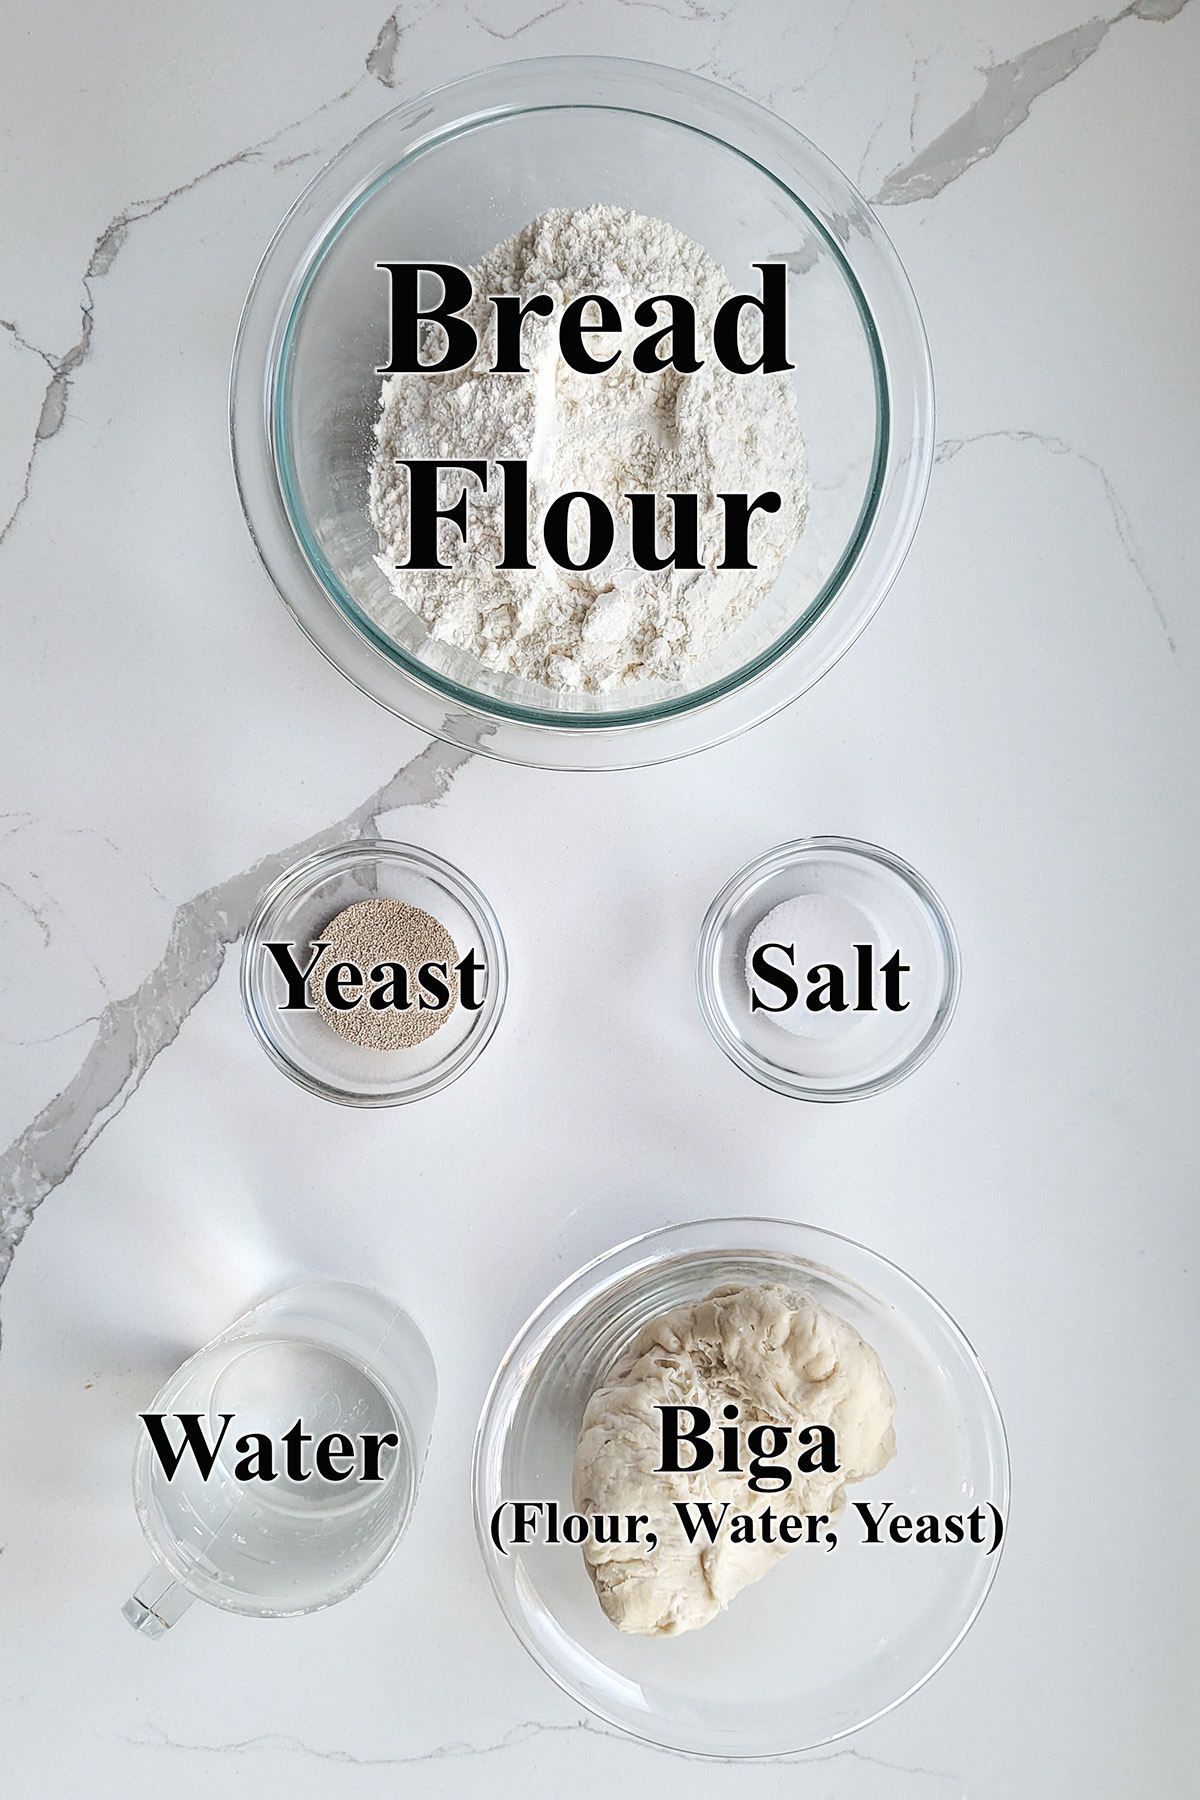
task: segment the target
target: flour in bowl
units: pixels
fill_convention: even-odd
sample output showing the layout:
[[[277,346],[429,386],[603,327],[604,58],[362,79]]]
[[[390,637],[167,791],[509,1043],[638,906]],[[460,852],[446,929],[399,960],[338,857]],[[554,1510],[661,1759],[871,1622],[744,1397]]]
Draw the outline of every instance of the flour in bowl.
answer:
[[[706,333],[734,290],[727,274],[699,245],[666,223],[615,206],[547,211],[469,270],[474,296],[461,314],[479,336],[477,355],[462,369],[394,374],[384,382],[370,487],[370,514],[382,546],[378,560],[392,593],[371,603],[378,625],[396,636],[406,608],[420,616],[433,636],[475,656],[483,666],[559,690],[602,692],[640,681],[680,682],[727,638],[769,592],[805,524],[808,467],[788,373],[735,373],[716,357]],[[458,469],[441,472],[438,505],[446,509],[465,492],[467,533],[439,524],[439,553],[447,569],[404,569],[409,556],[409,476],[401,459],[487,461],[488,488]],[[595,568],[563,568],[549,553],[538,525],[558,496],[593,495],[609,510],[616,530],[611,551]],[[698,370],[686,374],[672,365],[642,373],[632,355],[649,331],[633,317],[641,301],[666,294],[684,296],[696,310]],[[657,496],[659,554],[671,549],[673,495],[698,497],[697,567],[643,568],[634,560],[631,494]],[[596,305],[584,315],[584,341],[595,359],[618,357],[604,373],[583,373],[560,354],[557,318],[574,299],[591,294],[606,296],[620,312],[621,330],[601,333]],[[525,317],[519,341],[526,372],[496,372],[494,295],[550,296],[554,315]],[[522,461],[527,469],[530,569],[496,568],[505,553],[505,489],[496,464]],[[748,568],[719,568],[729,516],[721,495],[759,496],[778,495],[778,510],[756,509],[749,521]],[[577,499],[568,515],[572,562],[585,558],[589,513]],[[756,315],[748,308],[744,328],[746,356],[754,359]]]

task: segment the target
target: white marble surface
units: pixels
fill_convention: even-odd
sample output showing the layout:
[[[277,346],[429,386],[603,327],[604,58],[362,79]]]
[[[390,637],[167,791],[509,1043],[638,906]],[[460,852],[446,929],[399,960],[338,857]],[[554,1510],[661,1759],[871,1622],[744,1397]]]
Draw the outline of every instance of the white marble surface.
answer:
[[[652,1792],[666,1779],[699,1796],[803,1793],[817,1800],[1113,1800],[1193,1793],[1196,1563],[1189,1503],[1195,1252],[1197,626],[1192,549],[1197,438],[1200,5],[1142,0],[1096,19],[1085,0],[736,5],[660,0],[406,4],[384,21],[366,2],[103,8],[53,0],[6,31],[0,195],[0,567],[6,628],[0,706],[7,744],[0,815],[4,1285],[0,1301],[0,1742],[6,1794],[338,1796]],[[398,99],[490,61],[567,51],[620,52],[715,75],[798,124],[876,199],[923,305],[939,383],[939,458],[917,543],[879,619],[812,695],[744,739],[680,765],[596,779],[535,773],[428,746],[325,667],[279,605],[242,526],[225,446],[226,371],[242,296],[271,229],[323,158]],[[840,1746],[763,1768],[683,1763],[592,1723],[529,1662],[494,1606],[473,1542],[466,1481],[473,1421],[512,1329],[566,1272],[618,1239],[659,1223],[726,1211],[766,1211],[834,1227],[901,1262],[960,1319],[992,1375],[1012,1438],[1015,1498],[1006,1561],[980,1621],[947,1667],[908,1704]],[[199,1607],[159,1646],[134,1637],[117,1608],[147,1560],[127,1491],[134,1416],[178,1359],[265,1291],[307,1271],[371,1282],[407,1302],[434,1344],[443,1390],[422,1504],[396,1562],[356,1599],[315,1618],[260,1626]],[[240,1018],[233,945],[267,867],[345,822],[413,840],[463,865],[493,899],[512,951],[511,1004],[493,1048],[462,1082],[422,1106],[363,1116],[311,1100],[272,1069]],[[858,1107],[802,1107],[754,1087],[709,1042],[690,991],[691,947],[710,896],[753,853],[812,830],[886,843],[927,873],[956,917],[966,966],[960,1015],[936,1056],[904,1086]]]

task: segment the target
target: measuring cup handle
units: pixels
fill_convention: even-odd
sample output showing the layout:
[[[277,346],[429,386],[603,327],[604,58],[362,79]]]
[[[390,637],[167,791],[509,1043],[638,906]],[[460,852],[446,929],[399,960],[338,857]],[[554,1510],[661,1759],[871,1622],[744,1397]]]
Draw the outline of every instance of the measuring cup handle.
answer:
[[[195,1596],[163,1568],[157,1564],[145,1577],[122,1607],[122,1614],[134,1629],[149,1639],[160,1639],[193,1603]]]

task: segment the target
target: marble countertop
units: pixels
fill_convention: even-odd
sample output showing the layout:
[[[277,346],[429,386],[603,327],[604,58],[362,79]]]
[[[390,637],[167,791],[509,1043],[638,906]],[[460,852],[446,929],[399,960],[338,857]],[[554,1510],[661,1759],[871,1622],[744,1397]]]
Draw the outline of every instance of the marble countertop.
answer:
[[[1183,1480],[1195,1329],[1195,1169],[1200,632],[1189,565],[1197,449],[1200,5],[1140,0],[1097,16],[1084,3],[693,0],[416,1],[383,18],[366,3],[104,9],[56,0],[12,23],[1,67],[0,581],[3,585],[0,1048],[0,1748],[6,1794],[331,1796],[650,1793],[675,1777],[699,1797],[802,1792],[816,1800],[1184,1796],[1193,1767],[1195,1552]],[[768,105],[818,143],[874,201],[912,279],[929,332],[938,389],[938,452],[923,524],[891,597],[853,650],[806,698],[737,742],[661,768],[588,778],[513,768],[421,739],[325,666],[279,604],[244,528],[228,463],[225,384],[239,310],[259,256],[281,215],[328,154],[396,102],[489,62],[564,52],[621,53],[708,74]],[[473,1426],[493,1368],[519,1322],[575,1266],[636,1231],[709,1213],[802,1218],[862,1241],[905,1267],[959,1319],[992,1376],[1011,1439],[1015,1496],[1004,1565],[981,1617],[949,1664],[908,1703],[842,1744],[765,1766],[696,1763],[634,1743],[580,1712],[525,1655],[495,1606],[472,1537],[467,1480]],[[309,1273],[375,1284],[410,1307],[436,1351],[442,1393],[421,1503],[395,1561],[355,1599],[315,1617],[261,1626],[199,1606],[159,1645],[135,1637],[118,1608],[148,1562],[127,1485],[136,1413],[180,1359],[264,1293]],[[259,891],[300,849],[375,828],[445,855],[479,881],[504,923],[513,977],[501,1036],[464,1080],[418,1106],[365,1115],[324,1104],[281,1079],[240,1016],[236,945]],[[812,831],[878,841],[918,866],[946,900],[964,949],[961,1009],[938,1053],[905,1084],[857,1106],[803,1106],[752,1085],[715,1049],[691,994],[692,947],[710,897],[753,854]]]

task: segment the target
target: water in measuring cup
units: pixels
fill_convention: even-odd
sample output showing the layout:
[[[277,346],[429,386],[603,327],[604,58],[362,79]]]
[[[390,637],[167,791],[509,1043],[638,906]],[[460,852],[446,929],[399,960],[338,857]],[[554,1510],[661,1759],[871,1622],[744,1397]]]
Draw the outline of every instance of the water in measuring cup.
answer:
[[[243,1339],[216,1345],[192,1364],[186,1385],[171,1403],[171,1412],[198,1411],[209,1448],[221,1440],[207,1477],[191,1448],[185,1451],[171,1479],[156,1456],[151,1463],[148,1500],[160,1533],[174,1544],[178,1570],[194,1589],[217,1589],[225,1606],[257,1613],[300,1611],[339,1599],[361,1584],[383,1562],[404,1524],[415,1486],[411,1440],[406,1423],[371,1376],[328,1347],[291,1337]],[[179,1448],[185,1434],[178,1420],[170,1415],[163,1421],[173,1447]],[[293,1435],[298,1421],[306,1442]]]

